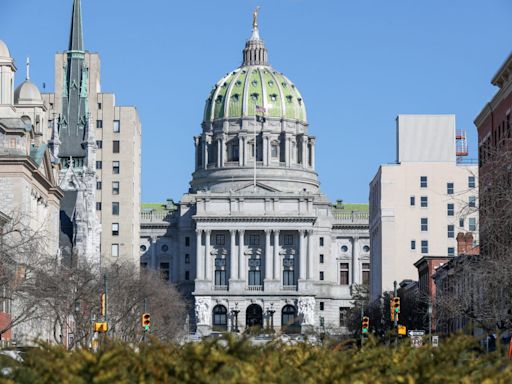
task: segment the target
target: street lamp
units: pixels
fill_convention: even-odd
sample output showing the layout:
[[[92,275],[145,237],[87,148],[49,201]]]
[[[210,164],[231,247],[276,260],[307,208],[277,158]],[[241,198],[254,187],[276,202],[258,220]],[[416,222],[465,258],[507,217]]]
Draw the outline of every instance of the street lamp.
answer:
[[[273,319],[274,313],[277,311],[273,310],[273,303],[271,303],[270,308],[271,309],[267,309],[267,313],[270,319],[270,329],[273,334],[274,331],[274,323]]]
[[[238,310],[238,304],[236,301],[235,305],[235,309],[231,310],[231,313],[235,320],[234,322],[234,326],[232,323],[232,332],[239,332],[238,323],[238,312],[239,314],[240,310]]]

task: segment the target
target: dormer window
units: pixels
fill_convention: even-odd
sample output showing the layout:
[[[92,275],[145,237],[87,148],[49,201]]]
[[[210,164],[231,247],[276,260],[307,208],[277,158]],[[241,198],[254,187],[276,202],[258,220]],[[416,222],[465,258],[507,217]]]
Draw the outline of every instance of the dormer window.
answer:
[[[222,102],[223,97],[221,96],[223,95],[218,95],[216,99],[216,103],[218,103]]]
[[[291,104],[293,97],[291,95],[287,95],[286,98],[289,104],[290,102]]]
[[[232,95],[232,99],[234,102],[238,102],[239,100],[239,95],[240,94],[236,93]]]
[[[256,87],[258,85],[258,81],[257,80],[253,80],[251,84],[252,84],[253,87]]]
[[[268,83],[269,87],[273,87],[274,86],[274,82],[272,80],[268,81]]]
[[[276,101],[277,99],[277,94],[271,94],[270,97],[271,101]]]
[[[287,84],[284,82],[282,82],[282,87],[285,88],[287,87]]]
[[[239,80],[237,80],[235,84],[238,88],[239,87],[242,85],[242,82]]]
[[[303,104],[302,103],[302,98],[297,98],[299,105]]]
[[[259,96],[259,94],[257,93],[253,93],[251,94],[251,98],[253,101],[257,101]]]

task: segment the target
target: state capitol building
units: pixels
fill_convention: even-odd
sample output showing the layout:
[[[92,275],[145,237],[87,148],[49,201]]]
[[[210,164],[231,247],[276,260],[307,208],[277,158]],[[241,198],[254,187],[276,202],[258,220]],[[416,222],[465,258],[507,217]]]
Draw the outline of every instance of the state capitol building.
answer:
[[[189,190],[178,203],[157,208],[144,206],[141,215],[141,265],[160,270],[169,281],[178,285],[194,304],[190,311],[189,320],[190,329],[204,335],[212,332],[241,331],[253,326],[272,327],[277,331],[293,333],[314,331],[345,332],[345,312],[353,304],[351,299],[355,286],[368,283],[370,260],[368,214],[339,203],[333,205],[319,189],[318,175],[315,169],[315,137],[308,127],[305,102],[296,85],[283,74],[270,66],[266,47],[260,37],[255,13],[252,34],[245,44],[242,65],[219,80],[208,95],[200,132],[194,137],[195,166]]]

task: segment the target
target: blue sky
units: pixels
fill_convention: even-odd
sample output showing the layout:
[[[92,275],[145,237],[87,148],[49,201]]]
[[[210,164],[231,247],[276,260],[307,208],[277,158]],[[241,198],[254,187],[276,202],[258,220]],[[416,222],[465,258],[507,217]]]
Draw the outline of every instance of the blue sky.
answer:
[[[143,125],[142,201],[159,201],[169,197],[178,200],[187,190],[193,168],[193,136],[199,133],[205,99],[212,86],[226,73],[240,65],[242,48],[251,31],[252,12],[256,5],[261,5],[259,25],[273,67],[286,74],[300,89],[307,107],[311,133],[317,136],[317,166],[323,191],[330,199],[342,198],[346,201],[363,202],[368,199],[368,184],[381,164],[395,160],[394,119],[398,113],[456,113],[458,127],[468,131],[471,157],[476,157],[476,130],[472,121],[496,90],[489,81],[511,51],[510,22],[512,15],[512,2],[508,0],[353,0],[217,0],[213,1],[127,0],[82,0],[86,49],[100,53],[102,61],[102,90],[115,92],[117,105],[137,105]],[[54,74],[53,54],[66,48],[68,38],[72,0],[0,0],[0,38],[7,43],[18,65],[17,84],[24,79],[24,62],[26,55],[31,57],[31,79],[41,87],[45,82],[47,91],[53,90]]]

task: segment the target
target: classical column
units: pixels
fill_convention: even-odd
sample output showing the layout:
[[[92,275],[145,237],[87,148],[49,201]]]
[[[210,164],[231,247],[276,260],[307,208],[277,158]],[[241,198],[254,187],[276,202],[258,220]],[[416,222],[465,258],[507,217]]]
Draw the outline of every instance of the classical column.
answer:
[[[200,280],[204,280],[204,258],[201,252],[201,243],[202,233],[203,231],[198,229],[196,232],[196,279]]]
[[[274,274],[274,280],[281,280],[281,273],[280,269],[281,265],[279,251],[279,230],[274,230],[273,235],[274,233],[274,247],[273,251],[274,255],[274,266],[273,270]]]
[[[359,238],[357,237],[353,237],[352,242],[352,269],[353,273],[352,278],[352,284],[360,284],[361,282],[360,272],[359,259]]]
[[[242,139],[243,143],[243,166],[246,166],[247,164],[247,137],[243,137]]]
[[[217,155],[216,164],[217,168],[219,168],[221,167],[222,155],[222,150],[221,145],[222,147],[222,141],[221,139],[218,139],[214,142],[216,142],[217,151]]]
[[[265,268],[265,279],[267,280],[271,280],[273,275],[273,267],[271,251],[270,243],[271,231],[270,229],[265,229],[265,264],[264,262]]]
[[[306,254],[304,244],[304,235],[305,231],[303,230],[299,230],[299,261],[300,265],[299,270],[299,279],[302,280],[306,279],[306,270],[307,266],[306,259]]]
[[[286,161],[286,165],[288,168],[291,164],[291,139],[287,133],[286,136],[286,151],[285,155]]]
[[[238,153],[239,157],[238,162],[239,162],[239,166],[242,166],[243,164],[243,140],[241,136],[238,136]]]
[[[310,139],[311,145],[310,149],[311,153],[310,155],[311,157],[311,167],[314,171],[315,167],[315,141],[314,139]]]
[[[268,166],[268,136],[262,134],[263,150],[263,164],[264,166]]]
[[[307,268],[307,272],[308,270],[307,277],[309,279],[314,279],[314,265],[313,263],[314,259],[312,247],[313,240],[312,237],[313,232],[314,231],[311,230],[307,231]]]
[[[238,280],[238,254],[237,256],[235,252],[236,246],[235,242],[236,240],[236,230],[230,230],[230,239],[231,237],[230,244],[230,278],[234,280]]]
[[[226,162],[227,154],[227,148],[226,137],[224,134],[221,139],[221,166],[224,167]]]
[[[303,168],[306,168],[307,166],[307,139],[305,135],[302,135],[301,141],[302,163]]]
[[[207,136],[205,135],[204,134],[202,142],[203,150],[202,163],[203,161],[203,169],[207,169],[208,163],[208,149]]]
[[[239,258],[238,262],[239,272],[239,279],[241,280],[245,280],[246,278],[246,267],[244,251],[244,230],[239,230]]]
[[[204,255],[205,259],[205,280],[212,280],[212,265],[211,261],[210,244],[210,238],[211,230],[207,229],[209,230],[205,230],[205,251]]]
[[[157,254],[156,256],[157,250],[157,238],[153,236],[150,238],[151,244],[151,268],[155,270],[157,269]]]

